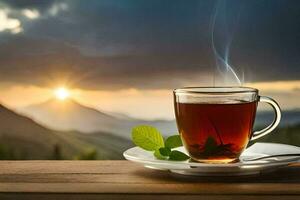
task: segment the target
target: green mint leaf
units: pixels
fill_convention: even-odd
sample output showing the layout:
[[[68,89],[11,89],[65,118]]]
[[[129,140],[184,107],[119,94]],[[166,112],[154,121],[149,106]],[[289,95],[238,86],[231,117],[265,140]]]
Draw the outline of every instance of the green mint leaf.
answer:
[[[171,149],[174,148],[182,146],[182,143],[180,135],[174,135],[169,137],[168,137],[165,142],[165,146]]]
[[[184,161],[190,158],[189,156],[179,151],[175,150],[171,151],[171,152],[169,156],[169,160],[178,161]]]
[[[161,155],[165,156],[169,156],[171,152],[171,149],[167,147],[162,147],[158,149],[160,150],[159,151]]]
[[[132,139],[135,145],[139,146],[139,147],[149,151],[156,151],[154,150],[161,148],[159,147],[164,147],[164,142],[163,138],[161,134],[155,127],[144,125],[139,125],[141,126],[137,126],[132,129]]]
[[[164,160],[168,158],[168,157],[161,154],[160,151],[161,148],[157,149],[156,149],[154,153],[154,155],[157,159]]]

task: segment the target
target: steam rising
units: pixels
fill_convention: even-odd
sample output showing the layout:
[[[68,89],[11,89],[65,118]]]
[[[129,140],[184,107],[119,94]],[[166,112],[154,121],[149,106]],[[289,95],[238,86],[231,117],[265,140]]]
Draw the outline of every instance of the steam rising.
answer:
[[[234,33],[239,16],[230,16],[229,13],[226,13],[226,5],[225,1],[218,1],[216,5],[214,13],[212,17],[211,30],[212,33],[211,38],[212,47],[216,62],[216,67],[218,74],[214,69],[214,87],[218,84],[227,85],[242,85],[243,81],[242,82],[237,73],[234,69],[229,63],[230,52],[230,48],[233,38]],[[230,22],[233,24],[229,24],[229,21],[227,20],[228,16],[234,19]]]

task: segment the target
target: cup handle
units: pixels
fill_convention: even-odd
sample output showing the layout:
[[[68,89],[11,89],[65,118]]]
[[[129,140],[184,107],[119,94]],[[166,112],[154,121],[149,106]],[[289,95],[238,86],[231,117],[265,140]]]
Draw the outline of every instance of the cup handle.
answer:
[[[275,129],[278,125],[280,121],[281,117],[281,111],[279,106],[277,102],[271,98],[263,96],[259,96],[259,102],[265,102],[271,105],[275,112],[275,115],[273,121],[270,125],[263,129],[262,130],[253,132],[253,136],[252,136],[251,140],[255,140],[264,136],[268,134]]]

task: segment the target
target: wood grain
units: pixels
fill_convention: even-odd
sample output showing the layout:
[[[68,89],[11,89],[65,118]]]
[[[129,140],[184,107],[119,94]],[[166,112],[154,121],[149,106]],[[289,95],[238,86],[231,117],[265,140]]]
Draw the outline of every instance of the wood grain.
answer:
[[[299,199],[300,191],[300,164],[296,164],[282,169],[274,173],[262,174],[258,176],[232,177],[197,177],[193,178],[182,176],[177,176],[165,171],[157,171],[145,168],[137,164],[126,161],[0,161],[0,199],[7,198],[11,198],[16,199],[20,197],[33,197],[44,196],[48,199],[66,198],[66,195],[74,200],[74,195],[83,196],[92,199],[97,196],[108,197],[111,199],[119,197],[122,198],[127,197],[132,199],[136,199],[136,194],[144,199],[151,198],[152,195],[159,195],[163,198],[167,199],[175,196],[179,199],[185,195],[189,195],[190,199],[197,198],[198,195],[210,197],[205,199],[213,199],[217,197],[230,200],[230,196],[239,196],[239,199],[251,199],[251,195],[257,199],[279,195],[288,197],[283,199]]]

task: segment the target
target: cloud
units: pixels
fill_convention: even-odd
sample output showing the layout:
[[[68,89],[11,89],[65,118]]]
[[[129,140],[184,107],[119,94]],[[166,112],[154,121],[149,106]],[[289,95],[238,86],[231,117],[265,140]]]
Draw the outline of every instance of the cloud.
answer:
[[[18,33],[22,31],[21,23],[19,19],[9,17],[10,10],[8,9],[0,9],[0,32],[7,31],[8,31],[14,34]]]
[[[5,3],[7,5],[12,8],[17,9],[27,9],[25,8],[34,9],[42,10],[47,9],[57,0],[1,0],[1,2]]]
[[[25,84],[29,84],[40,85],[50,87],[56,84],[66,83],[72,87],[101,90],[107,89],[142,88],[146,89],[157,88],[167,88],[180,87],[184,85],[190,85],[198,83],[205,84],[212,82],[211,74],[209,74],[211,70],[207,67],[198,65],[199,61],[196,56],[188,52],[184,55],[175,55],[161,54],[138,56],[131,55],[125,56],[112,56],[108,57],[104,56],[87,56],[82,54],[75,48],[59,42],[43,40],[34,40],[26,38],[20,39],[9,42],[5,45],[0,45],[0,78],[2,81],[13,81]],[[209,64],[209,60],[201,60],[203,64]],[[30,50],[27,49],[30,45]]]
[[[32,1],[0,1],[0,32],[6,31],[15,34],[23,32],[26,30],[26,26],[29,24],[28,22],[42,18],[44,19],[54,17],[60,13],[68,9],[68,5],[63,2],[41,1]]]
[[[5,7],[16,12],[5,15],[9,19],[17,19],[20,23],[19,29],[6,29],[0,36],[0,77],[2,81],[13,81],[25,84],[48,85],[58,81],[67,80],[77,87],[92,89],[148,88],[171,88],[189,85],[212,84],[215,62],[211,44],[211,32],[210,21],[214,8],[215,1],[191,1],[187,3],[183,1],[146,1],[92,0],[88,1],[66,0],[62,1],[6,1]],[[241,13],[239,23],[235,30],[230,51],[229,61],[234,67],[240,76],[244,73],[246,82],[287,80],[298,80],[300,73],[298,66],[300,62],[298,54],[300,47],[296,41],[298,41],[299,25],[298,8],[300,4],[296,3],[292,6],[288,3],[281,1],[279,8],[276,3],[265,4],[260,2],[247,1],[244,10],[238,10],[236,6],[227,6],[228,13]],[[22,13],[26,9],[40,13],[34,20]],[[23,34],[5,34],[19,31]]]
[[[48,13],[53,16],[56,16],[59,12],[68,10],[68,6],[67,4],[63,2],[61,2],[57,3],[52,4],[52,6],[48,9]]]
[[[24,9],[21,11],[23,12],[21,13],[29,19],[35,19],[41,16],[40,15],[40,14],[38,10],[34,9]]]
[[[52,0],[24,0],[26,1],[20,0],[1,0],[0,3],[4,4],[5,6],[17,11],[20,11],[25,14],[26,18],[28,15],[30,19],[34,18],[41,13],[45,14],[46,15],[56,16],[59,12],[64,11],[68,9],[68,7],[67,3],[61,0],[60,1]]]

